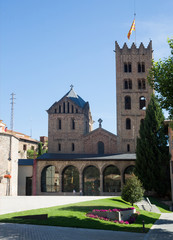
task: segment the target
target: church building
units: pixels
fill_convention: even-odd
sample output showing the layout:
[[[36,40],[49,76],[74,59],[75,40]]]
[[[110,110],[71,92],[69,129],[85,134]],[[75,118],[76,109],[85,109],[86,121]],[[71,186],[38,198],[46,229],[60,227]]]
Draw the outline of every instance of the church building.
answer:
[[[147,79],[148,72],[151,67],[152,61],[152,43],[151,41],[146,49],[142,43],[138,49],[134,43],[129,49],[125,43],[121,49],[116,41],[115,43],[116,61],[116,85],[117,107],[117,135],[114,134],[102,128],[102,119],[98,119],[99,125],[98,129],[92,130],[93,121],[90,110],[89,103],[76,94],[72,85],[70,90],[58,101],[53,104],[47,111],[48,115],[48,152],[34,160],[33,177],[33,195],[69,195],[73,194],[80,195],[119,195],[122,187],[126,180],[133,173],[136,157],[135,153],[136,143],[136,139],[138,135],[141,121],[144,119],[147,106],[153,91],[148,84]]]

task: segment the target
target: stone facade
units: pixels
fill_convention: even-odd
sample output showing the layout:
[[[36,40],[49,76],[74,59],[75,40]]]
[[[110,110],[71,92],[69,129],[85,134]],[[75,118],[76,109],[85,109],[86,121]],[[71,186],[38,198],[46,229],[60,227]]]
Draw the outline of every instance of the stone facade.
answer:
[[[18,152],[19,140],[15,137],[12,135],[0,132],[0,137],[0,185],[0,196],[10,195],[14,196],[17,195],[18,175]],[[8,174],[12,177],[9,179],[3,177],[7,174]]]
[[[96,167],[99,171],[100,191],[99,195],[119,195],[121,191],[113,192],[108,192],[104,191],[103,187],[105,178],[104,173],[106,168],[110,166],[115,166],[118,168],[119,172],[116,179],[120,181],[120,190],[122,186],[123,186],[125,178],[125,170],[130,166],[134,166],[135,162],[135,154],[131,154],[127,155],[126,154],[119,156],[120,155],[109,156],[109,157],[106,155],[102,157],[96,156],[91,156],[87,155],[81,156],[74,156],[72,155],[65,158],[62,156],[55,155],[55,158],[50,155],[47,160],[42,156],[38,159],[37,160],[37,167],[36,172],[37,170],[36,179],[37,184],[36,187],[36,194],[39,195],[70,195],[73,193],[71,192],[64,192],[62,187],[63,183],[63,179],[64,170],[70,166],[73,166],[78,170],[79,174],[79,189],[81,189],[83,194],[84,192],[84,171],[87,167],[92,166]],[[59,177],[59,184],[60,182],[59,188],[57,192],[42,192],[41,189],[41,185],[42,173],[47,166],[55,166],[55,172],[58,173]],[[74,194],[78,195],[81,193],[78,191]]]
[[[116,53],[116,85],[117,107],[117,126],[118,146],[118,150],[123,153],[128,152],[135,153],[136,145],[136,139],[139,133],[140,124],[141,120],[145,118],[145,111],[148,104],[150,100],[151,95],[153,91],[149,85],[147,81],[147,76],[152,63],[152,44],[151,40],[147,48],[146,49],[142,43],[138,49],[133,42],[131,49],[127,47],[126,42],[121,49],[116,41],[115,47]]]
[[[109,154],[117,153],[117,144],[116,135],[113,134],[105,130],[100,127],[94,131],[92,131],[92,125],[93,123],[88,101],[86,102],[74,92],[72,87],[71,90],[59,101],[53,104],[47,112],[49,116],[48,130],[48,153],[54,153],[77,154],[75,153],[84,154],[82,153],[91,154],[98,154],[98,144],[102,142],[105,150],[104,153]]]

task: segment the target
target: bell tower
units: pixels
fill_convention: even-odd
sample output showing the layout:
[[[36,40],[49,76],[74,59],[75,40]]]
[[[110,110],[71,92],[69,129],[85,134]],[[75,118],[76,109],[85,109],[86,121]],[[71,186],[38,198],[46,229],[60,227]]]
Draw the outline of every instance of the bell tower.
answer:
[[[117,107],[117,125],[118,147],[118,153],[135,153],[136,147],[136,139],[139,133],[140,123],[144,119],[146,112],[146,108],[150,100],[151,95],[153,91],[149,85],[147,81],[147,76],[152,63],[152,42],[151,40],[147,48],[145,48],[142,42],[138,49],[134,43],[133,43],[130,49],[127,45],[126,42],[121,49],[117,42],[115,42],[116,60],[116,85]]]

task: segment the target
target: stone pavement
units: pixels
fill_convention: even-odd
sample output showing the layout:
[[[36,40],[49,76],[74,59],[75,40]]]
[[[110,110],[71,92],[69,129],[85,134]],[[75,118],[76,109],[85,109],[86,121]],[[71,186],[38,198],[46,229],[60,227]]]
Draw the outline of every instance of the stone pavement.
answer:
[[[132,240],[136,239],[139,240],[143,240],[144,238],[144,234],[136,233],[128,233],[124,232],[108,231],[101,230],[74,228],[53,227],[51,226],[42,226],[19,224],[6,224],[0,223],[0,239],[7,240],[62,240],[108,240],[106,239],[113,240]]]
[[[173,213],[162,213],[160,217],[160,219],[158,219],[152,227],[149,232],[145,237],[144,240],[173,240]]]
[[[86,229],[74,228],[68,228],[48,226],[27,225],[23,224],[18,224],[0,223],[0,240],[45,240],[49,239],[54,240],[104,240],[108,239],[111,240],[163,240],[173,240],[173,213],[164,213],[156,222],[151,229],[148,234],[138,233],[121,232],[115,231]],[[44,207],[48,207],[57,205],[61,205],[85,201],[107,198],[109,197],[76,196],[58,196],[54,197],[44,196],[34,196],[30,197],[0,197],[0,214],[11,212],[26,210]]]

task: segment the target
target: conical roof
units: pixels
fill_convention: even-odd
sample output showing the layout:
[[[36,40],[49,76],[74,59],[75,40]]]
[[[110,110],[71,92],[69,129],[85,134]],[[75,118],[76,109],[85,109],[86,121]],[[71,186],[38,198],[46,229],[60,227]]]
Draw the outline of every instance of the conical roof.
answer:
[[[83,108],[86,103],[79,95],[77,95],[73,89],[72,85],[70,91],[66,94],[65,95],[63,98],[66,97],[70,99],[71,100],[80,107]]]

